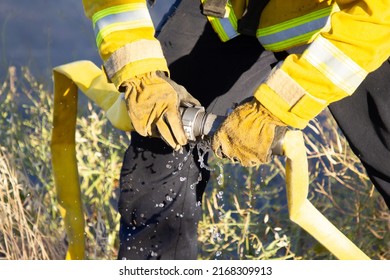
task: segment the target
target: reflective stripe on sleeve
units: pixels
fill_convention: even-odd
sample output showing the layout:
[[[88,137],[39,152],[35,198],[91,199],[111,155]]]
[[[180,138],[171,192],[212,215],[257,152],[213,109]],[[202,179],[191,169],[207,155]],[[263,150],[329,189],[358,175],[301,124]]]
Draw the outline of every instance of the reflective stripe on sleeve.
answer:
[[[329,16],[334,8],[332,6],[313,12],[303,16],[299,17],[265,28],[258,28],[256,36],[265,49],[272,51],[284,50],[297,45],[308,42],[317,33],[328,24]]]
[[[128,4],[110,7],[102,10],[94,14],[92,18],[94,30],[96,38],[96,43],[98,47],[99,47],[105,37],[113,32],[131,29],[147,27],[154,27],[153,23],[146,5],[146,3],[131,3],[133,4]]]
[[[207,16],[210,23],[215,31],[223,42],[225,42],[239,35],[237,31],[237,19],[231,6],[230,1],[226,7],[226,13],[224,18],[220,18],[211,16]]]
[[[318,70],[330,80],[330,81],[349,95],[352,95],[356,89],[365,78],[367,76],[368,72],[362,68],[350,58],[329,41],[321,36],[318,36],[304,53],[303,52],[302,58],[306,59],[310,63]]]

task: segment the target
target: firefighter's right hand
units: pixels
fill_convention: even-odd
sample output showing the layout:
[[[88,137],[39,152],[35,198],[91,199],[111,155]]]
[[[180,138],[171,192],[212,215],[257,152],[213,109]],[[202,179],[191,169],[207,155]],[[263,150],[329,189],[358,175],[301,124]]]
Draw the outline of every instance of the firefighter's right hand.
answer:
[[[187,143],[187,138],[182,125],[179,107],[181,102],[190,103],[194,105],[200,105],[198,101],[189,94],[185,88],[177,84],[168,77],[161,71],[151,72],[134,77],[121,84],[125,89],[125,98],[128,111],[132,124],[137,133],[143,136],[161,137],[166,142],[174,149],[177,150]]]

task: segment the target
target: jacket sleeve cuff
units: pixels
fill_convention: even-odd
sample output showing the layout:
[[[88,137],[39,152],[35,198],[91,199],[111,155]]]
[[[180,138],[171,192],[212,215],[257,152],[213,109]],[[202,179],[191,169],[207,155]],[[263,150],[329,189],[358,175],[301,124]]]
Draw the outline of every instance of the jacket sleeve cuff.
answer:
[[[126,80],[137,75],[158,70],[169,72],[166,60],[163,54],[160,44],[158,40],[147,40],[143,39],[125,45],[114,52],[104,63],[104,68],[109,81],[113,82],[117,88]]]
[[[302,129],[307,125],[309,121],[321,112],[328,104],[325,100],[322,100],[313,96],[297,83],[286,73],[281,69],[279,64],[271,73],[264,83],[257,89],[254,95],[256,99],[272,113],[283,122],[288,125],[297,128]]]
[[[284,62],[279,63],[271,72],[262,86],[256,91],[255,96],[265,107],[287,124],[299,128],[303,128],[308,122],[322,111],[329,104],[344,98],[353,94],[356,89],[369,73],[328,40],[321,36],[318,36],[302,55],[289,55]]]

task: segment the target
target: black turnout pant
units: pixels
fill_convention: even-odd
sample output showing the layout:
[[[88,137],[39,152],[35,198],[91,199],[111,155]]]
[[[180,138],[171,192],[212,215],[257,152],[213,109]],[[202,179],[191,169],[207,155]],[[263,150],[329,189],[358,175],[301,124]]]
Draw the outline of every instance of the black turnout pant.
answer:
[[[132,133],[131,145],[126,151],[121,172],[120,185],[121,190],[118,208],[121,215],[119,259],[197,259],[197,226],[201,213],[200,202],[209,178],[208,170],[200,168],[196,148],[187,145],[182,153],[174,151],[161,140],[141,137],[136,133]],[[198,1],[183,0],[161,30],[158,36],[169,64],[172,79],[182,85],[206,107],[208,111],[221,115],[226,114],[235,104],[252,95],[255,89],[278,61],[278,55],[263,50],[256,38],[240,36],[226,43],[221,42],[200,12]],[[353,147],[364,163],[374,183],[388,201],[390,185],[390,140],[389,136],[390,116],[386,108],[390,108],[389,82],[385,75],[389,78],[390,68],[388,62],[379,72],[386,70],[386,74],[372,74],[358,91],[355,98],[341,102],[332,107],[332,111]]]

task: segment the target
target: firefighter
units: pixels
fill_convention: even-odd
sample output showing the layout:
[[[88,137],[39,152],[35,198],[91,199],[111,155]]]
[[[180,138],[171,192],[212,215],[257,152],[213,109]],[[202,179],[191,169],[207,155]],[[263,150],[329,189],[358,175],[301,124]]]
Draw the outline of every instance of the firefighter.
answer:
[[[212,149],[218,157],[227,158],[244,166],[254,166],[270,161],[270,149],[288,127],[302,129],[325,108],[329,107],[357,156],[361,159],[371,180],[390,207],[390,83],[388,78],[390,73],[390,18],[389,1],[355,0],[265,0],[186,0],[176,1],[158,28],[154,27],[146,0],[83,0],[86,15],[91,19],[96,37],[96,42],[107,78],[124,94],[130,119],[135,130],[131,136],[131,143],[125,154],[120,177],[119,211],[121,216],[119,259],[197,259],[197,225],[201,212],[200,201],[209,178],[208,170],[201,168],[196,147],[188,144],[180,119],[179,105],[203,105],[210,112],[222,115],[231,112],[212,138]]]

